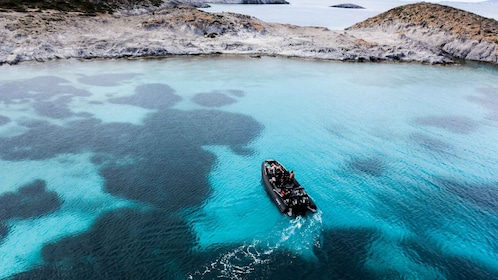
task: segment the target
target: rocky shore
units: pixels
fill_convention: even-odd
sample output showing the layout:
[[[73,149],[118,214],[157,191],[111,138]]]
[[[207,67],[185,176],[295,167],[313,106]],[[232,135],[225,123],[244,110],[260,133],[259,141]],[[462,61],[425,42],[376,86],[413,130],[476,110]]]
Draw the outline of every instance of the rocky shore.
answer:
[[[112,58],[183,55],[238,54],[256,56],[280,56],[353,61],[410,61],[435,64],[451,63],[457,58],[497,63],[498,23],[494,20],[487,19],[456,9],[434,4],[418,3],[397,8],[344,30],[330,30],[320,27],[304,27],[263,22],[251,16],[229,13],[207,13],[192,7],[177,5],[134,15],[100,13],[92,16],[69,12],[51,11],[0,12],[0,64],[12,64],[32,60],[41,61],[71,58]],[[478,27],[478,33],[463,30],[463,26]],[[470,18],[467,23],[455,19],[463,17]],[[443,22],[430,21],[437,18]]]

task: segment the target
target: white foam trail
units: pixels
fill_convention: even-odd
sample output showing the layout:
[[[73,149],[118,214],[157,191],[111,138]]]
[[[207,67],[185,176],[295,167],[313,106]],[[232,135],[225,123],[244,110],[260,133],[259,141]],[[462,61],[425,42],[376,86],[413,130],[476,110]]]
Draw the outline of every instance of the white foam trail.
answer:
[[[200,276],[203,276],[212,272],[213,271],[218,271],[220,275],[218,277],[222,276],[222,277],[230,279],[240,279],[241,276],[249,274],[254,271],[256,265],[264,264],[270,262],[269,256],[274,250],[265,250],[259,246],[262,242],[255,240],[251,243],[242,245],[231,251],[225,253],[203,268],[189,275],[188,279],[194,279]]]
[[[218,277],[224,277],[230,279],[242,279],[246,278],[248,274],[252,273],[258,265],[267,264],[271,262],[271,255],[279,248],[289,250],[305,256],[313,252],[313,247],[320,247],[319,237],[322,230],[322,217],[320,211],[309,217],[299,217],[289,220],[284,220],[287,225],[280,230],[275,232],[275,234],[271,234],[264,240],[254,240],[248,244],[244,244],[234,249],[223,254],[212,262],[204,267],[190,274],[188,279],[195,279],[211,273],[214,271],[220,272]],[[279,237],[276,242],[274,241],[277,234]],[[312,259],[316,258],[313,254]]]

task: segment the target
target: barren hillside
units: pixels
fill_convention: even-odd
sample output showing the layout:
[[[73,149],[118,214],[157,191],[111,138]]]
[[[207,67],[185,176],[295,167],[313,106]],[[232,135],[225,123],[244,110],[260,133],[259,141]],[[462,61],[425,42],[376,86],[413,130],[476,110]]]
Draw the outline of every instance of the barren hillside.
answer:
[[[370,28],[380,26],[390,25],[394,22],[403,23],[408,27],[415,26],[419,26],[425,28],[432,28],[440,29],[451,34],[468,39],[481,40],[498,44],[498,21],[480,16],[466,11],[442,5],[422,2],[398,7],[356,24],[348,29]]]

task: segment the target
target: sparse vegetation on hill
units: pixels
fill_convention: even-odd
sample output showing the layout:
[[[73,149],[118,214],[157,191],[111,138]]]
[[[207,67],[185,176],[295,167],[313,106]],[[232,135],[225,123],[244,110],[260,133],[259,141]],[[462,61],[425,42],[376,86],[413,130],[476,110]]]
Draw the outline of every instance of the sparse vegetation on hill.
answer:
[[[144,8],[154,6],[158,6],[162,4],[163,0],[84,0],[9,0],[0,0],[0,12],[17,11],[17,12],[34,11],[38,11],[51,10],[67,12],[76,12],[89,15],[99,13],[111,13],[116,10],[121,9],[127,9]]]
[[[498,21],[480,16],[473,13],[447,6],[422,2],[422,3],[411,4],[394,8],[386,12],[354,25],[349,29],[365,28],[376,27],[392,23],[396,21],[411,26],[417,25],[430,28],[437,28],[451,33],[459,37],[464,37],[468,39],[482,40],[494,43],[498,43]]]

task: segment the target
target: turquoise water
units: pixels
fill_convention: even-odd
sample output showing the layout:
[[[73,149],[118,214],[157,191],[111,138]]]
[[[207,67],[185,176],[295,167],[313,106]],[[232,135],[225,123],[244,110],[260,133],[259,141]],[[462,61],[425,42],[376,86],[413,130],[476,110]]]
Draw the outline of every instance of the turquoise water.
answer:
[[[275,58],[193,57],[156,60],[66,61],[0,66],[0,278],[33,279],[422,279],[498,279],[498,118],[498,68],[479,64],[446,67],[411,64],[365,64],[313,61]],[[260,176],[260,163],[272,157],[295,171],[296,177],[318,204],[319,213],[292,220],[280,213],[264,192]]]

